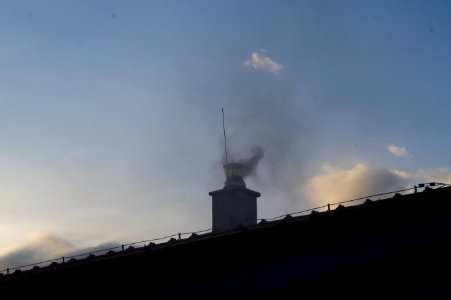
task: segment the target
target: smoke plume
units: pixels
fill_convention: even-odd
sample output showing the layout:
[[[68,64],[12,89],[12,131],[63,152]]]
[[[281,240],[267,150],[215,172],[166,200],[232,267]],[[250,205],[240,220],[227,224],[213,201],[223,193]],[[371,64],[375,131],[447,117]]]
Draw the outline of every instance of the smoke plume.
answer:
[[[315,136],[312,124],[313,114],[307,111],[306,107],[313,107],[308,102],[314,98],[304,96],[298,86],[284,71],[289,68],[280,69],[278,74],[236,63],[230,65],[207,84],[207,88],[198,89],[201,94],[196,96],[200,108],[206,111],[206,115],[212,116],[208,126],[219,124],[218,119],[221,107],[224,107],[227,142],[228,163],[236,162],[244,164],[245,170],[246,183],[251,189],[255,189],[263,193],[274,202],[281,201],[290,202],[299,196],[297,189],[299,182],[305,179],[304,161],[308,160],[310,150],[314,144]],[[224,148],[224,143],[219,129],[217,133],[218,143],[218,158],[213,169],[216,175],[212,181],[212,185],[216,184],[223,175],[220,162]],[[274,60],[266,51],[265,56],[272,61],[283,61],[278,58]],[[242,53],[241,62],[245,61],[249,54]]]
[[[244,170],[243,175],[244,178],[250,175],[255,171],[258,164],[263,157],[264,155],[263,150],[262,148],[258,146],[254,146],[251,150],[251,157],[247,159],[239,160],[238,162],[242,164],[244,166]]]
[[[220,98],[214,97],[205,97],[209,99],[215,98],[221,100],[214,109],[223,106],[225,111],[229,162],[235,162],[244,163],[246,170],[246,175],[251,186],[265,193],[283,191],[286,199],[295,197],[295,190],[303,175],[304,169],[303,165],[309,154],[309,150],[313,144],[312,115],[306,111],[308,97],[303,97],[295,84],[281,74],[277,75],[255,69],[242,67],[234,70],[232,75],[222,80],[224,89]],[[286,196],[291,193],[293,197]]]

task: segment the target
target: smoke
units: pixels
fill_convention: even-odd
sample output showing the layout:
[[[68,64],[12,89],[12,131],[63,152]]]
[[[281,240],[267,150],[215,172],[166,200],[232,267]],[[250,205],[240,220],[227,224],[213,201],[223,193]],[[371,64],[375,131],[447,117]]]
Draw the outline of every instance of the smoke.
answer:
[[[211,90],[207,89],[198,98],[200,107],[209,109],[208,115],[217,116],[220,108],[224,106],[228,154],[229,162],[239,162],[245,165],[248,186],[267,194],[271,192],[278,193],[283,190],[283,199],[294,198],[297,186],[302,179],[305,168],[303,166],[308,157],[314,140],[313,117],[305,108],[312,106],[307,103],[310,99],[304,96],[296,83],[283,73],[276,74],[259,69],[236,64],[222,74],[223,77],[216,80],[221,86],[214,86],[214,95],[210,95]],[[222,138],[219,145],[221,154],[223,150],[223,143]],[[275,61],[266,53],[267,60]],[[246,56],[242,56],[242,62],[246,60]],[[212,123],[216,123],[218,119],[212,119]]]
[[[263,157],[264,153],[262,148],[258,146],[255,146],[251,148],[251,157],[247,159],[239,160],[238,162],[242,164],[244,166],[244,170],[243,175],[244,178],[250,175],[255,171],[258,164]]]

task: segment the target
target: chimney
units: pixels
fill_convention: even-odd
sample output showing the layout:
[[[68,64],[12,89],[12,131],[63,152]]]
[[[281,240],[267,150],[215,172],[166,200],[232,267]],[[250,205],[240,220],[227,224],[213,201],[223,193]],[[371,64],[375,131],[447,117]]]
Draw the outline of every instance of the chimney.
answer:
[[[226,179],[223,189],[210,192],[209,195],[212,196],[212,201],[213,231],[216,232],[230,230],[242,226],[247,226],[257,224],[257,198],[261,196],[261,194],[255,191],[248,189],[243,179],[243,175],[245,174],[245,166],[240,163],[231,163],[224,165],[224,168]]]

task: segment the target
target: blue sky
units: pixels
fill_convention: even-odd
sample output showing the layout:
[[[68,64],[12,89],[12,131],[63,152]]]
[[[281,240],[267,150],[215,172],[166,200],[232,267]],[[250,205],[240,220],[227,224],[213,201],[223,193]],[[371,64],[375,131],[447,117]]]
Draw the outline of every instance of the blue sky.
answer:
[[[447,135],[451,102],[451,1],[81,1],[44,1],[1,1],[0,6],[0,184],[0,256],[40,241],[59,240],[74,247],[90,247],[109,242],[129,242],[177,232],[209,228],[211,224],[211,206],[208,192],[221,187],[224,181],[221,164],[222,155],[221,106],[225,109],[230,154],[236,159],[249,157],[253,146],[260,146],[265,154],[255,173],[245,180],[250,188],[263,192],[259,204],[259,217],[269,217],[337,200],[395,189],[430,180],[451,181],[449,156],[450,140]]]

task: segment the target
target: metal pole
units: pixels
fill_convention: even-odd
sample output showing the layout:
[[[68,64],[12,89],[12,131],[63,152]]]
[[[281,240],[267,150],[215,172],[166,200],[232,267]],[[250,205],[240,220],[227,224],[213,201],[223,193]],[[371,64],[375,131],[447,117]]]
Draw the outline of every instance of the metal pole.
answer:
[[[227,145],[226,135],[225,126],[225,120],[224,109],[222,108],[221,107],[222,111],[222,123],[223,127],[224,141],[225,159],[225,163],[227,167],[228,162]],[[228,177],[228,168],[226,168],[226,177]]]

